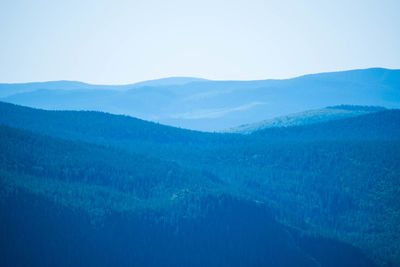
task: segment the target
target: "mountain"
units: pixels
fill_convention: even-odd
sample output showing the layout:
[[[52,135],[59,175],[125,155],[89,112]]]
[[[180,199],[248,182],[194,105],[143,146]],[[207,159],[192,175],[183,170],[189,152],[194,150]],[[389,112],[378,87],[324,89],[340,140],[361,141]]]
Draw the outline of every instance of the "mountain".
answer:
[[[359,141],[364,140],[397,140],[400,135],[400,109],[396,109],[392,110],[385,110],[355,117],[346,118],[338,120],[334,120],[308,125],[303,125],[290,127],[274,128],[269,128],[253,132],[251,136],[255,138],[259,138],[276,142],[287,141],[322,141],[345,140],[350,141],[355,140]]]
[[[208,80],[200,78],[188,77],[167,77],[169,78],[164,78],[146,81],[136,83],[132,86],[137,87],[142,87],[147,86],[151,87],[162,86],[179,85],[183,85],[195,82],[203,82],[208,81]]]
[[[67,91],[76,90],[103,90],[122,91],[140,87],[149,86],[183,85],[188,83],[195,82],[208,81],[200,78],[184,77],[170,77],[166,78],[152,80],[130,84],[122,85],[99,85],[91,84],[75,81],[55,81],[43,82],[21,83],[6,83],[0,84],[0,97],[7,97],[16,94],[22,93],[33,92],[39,90],[69,90]]]
[[[222,81],[198,80],[191,78],[174,78],[123,86],[105,86],[87,85],[71,90],[67,86],[62,86],[58,89],[36,86],[34,90],[24,91],[12,89],[21,85],[2,84],[2,101],[39,108],[63,110],[93,110],[128,115],[143,119],[183,128],[206,131],[220,131],[240,125],[254,123],[293,113],[344,104],[348,105],[379,106],[390,108],[400,108],[400,70],[394,70],[375,68],[368,69],[316,74],[281,80],[237,81]]]
[[[59,266],[83,265],[109,266],[114,264],[156,266],[162,265],[219,266],[262,266],[268,264],[274,266],[334,266],[340,264],[370,266],[375,266],[360,250],[347,244],[319,236],[304,235],[276,221],[268,209],[230,190],[223,184],[216,184],[205,176],[194,172],[186,173],[176,165],[163,163],[158,160],[144,159],[131,154],[99,146],[50,138],[11,128],[0,126],[0,147],[1,151],[0,170],[0,189],[1,193],[0,210],[3,219],[0,223],[2,234],[0,242],[2,260],[5,265],[31,265],[36,262],[46,265],[55,263]],[[313,245],[319,247],[318,253],[312,250]]]
[[[100,88],[98,86],[76,81],[51,81],[49,82],[43,82],[21,83],[6,83],[0,84],[0,97],[7,97],[16,94],[22,93],[33,92],[37,90],[84,90],[91,89],[112,88],[112,86],[99,86]]]
[[[124,259],[126,264],[158,265],[161,261],[169,265],[212,265],[241,266],[274,264],[278,266],[367,266],[376,264],[382,266],[399,266],[400,236],[400,201],[398,191],[400,183],[400,110],[384,110],[354,117],[290,127],[264,129],[248,135],[219,133],[207,133],[176,128],[125,116],[118,116],[100,112],[76,111],[45,111],[0,102],[0,132],[1,212],[4,234],[8,238],[1,245],[10,260],[21,259],[19,266],[28,261],[40,261],[37,255],[43,255],[44,262],[54,262],[61,253],[70,254],[68,265],[78,263],[116,265],[118,259]],[[36,247],[43,237],[49,244],[56,244],[48,254],[45,247]],[[29,251],[19,258],[18,249]]]
[[[357,106],[341,105],[337,106],[328,107],[323,109],[311,110],[287,115],[255,123],[242,125],[237,127],[232,128],[222,131],[223,132],[249,134],[256,131],[262,130],[267,128],[280,127],[285,127],[306,125],[316,123],[345,118],[357,116],[380,111],[386,109],[382,107]]]
[[[128,142],[144,142],[153,143],[160,146],[169,144],[176,145],[180,144],[197,146],[210,144],[235,145],[244,143],[253,144],[277,142],[295,140],[312,141],[345,140],[397,140],[400,136],[400,109],[384,109],[372,107],[347,107],[347,111],[353,108],[360,113],[355,117],[344,116],[343,118],[309,124],[267,128],[255,131],[250,135],[241,135],[230,133],[209,133],[177,128],[131,117],[91,111],[50,111],[30,108],[12,104],[0,102],[0,124],[32,131],[61,138],[106,144],[113,141]],[[364,112],[364,115],[359,115]]]

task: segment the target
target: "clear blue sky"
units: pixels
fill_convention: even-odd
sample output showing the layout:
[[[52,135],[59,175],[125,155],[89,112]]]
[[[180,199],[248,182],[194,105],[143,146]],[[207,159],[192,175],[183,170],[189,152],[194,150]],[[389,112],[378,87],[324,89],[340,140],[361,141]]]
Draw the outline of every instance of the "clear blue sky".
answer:
[[[19,82],[57,80],[77,80],[93,83],[118,84],[171,76],[192,76],[213,79],[245,79],[286,78],[308,73],[372,67],[400,68],[400,0],[318,0],[278,1],[259,0],[234,1],[202,0],[197,1],[157,0],[106,1],[64,0],[0,0],[0,82]]]

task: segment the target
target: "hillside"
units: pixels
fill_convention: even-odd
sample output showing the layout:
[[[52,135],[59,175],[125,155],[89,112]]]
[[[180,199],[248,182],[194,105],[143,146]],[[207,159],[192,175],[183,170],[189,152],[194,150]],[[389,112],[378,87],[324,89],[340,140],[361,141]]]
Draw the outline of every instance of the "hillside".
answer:
[[[252,137],[276,141],[303,141],[352,140],[398,140],[400,135],[400,109],[394,109],[371,113],[365,115],[323,122],[314,124],[289,127],[263,129],[252,133]]]
[[[299,126],[334,120],[352,117],[380,111],[384,110],[386,108],[378,107],[354,106],[343,105],[339,106],[335,106],[329,107],[323,109],[311,110],[287,115],[255,123],[242,125],[237,127],[231,128],[221,132],[249,134],[253,132],[269,128],[278,127],[282,127]]]
[[[228,216],[251,218],[256,215],[232,212],[239,205],[246,205],[245,210],[262,208],[254,213],[269,214],[258,220],[290,230],[291,236],[301,244],[307,243],[310,249],[323,243],[341,247],[330,242],[344,243],[359,249],[380,265],[399,265],[400,232],[397,226],[400,222],[400,204],[398,190],[400,183],[400,115],[399,110],[385,110],[355,117],[301,126],[268,129],[257,131],[250,135],[206,133],[174,128],[125,116],[119,116],[96,112],[50,111],[38,110],[0,102],[0,124],[22,129],[2,127],[1,149],[2,173],[8,188],[19,188],[33,198],[38,194],[45,197],[46,201],[60,203],[69,209],[83,211],[96,226],[106,224],[109,212],[114,211],[123,215],[131,209],[134,215],[143,208],[156,212],[158,220],[168,213],[166,221],[194,218],[191,225],[214,207],[215,211],[211,229],[223,229],[223,225],[214,222],[226,220],[218,215],[229,206],[232,213]],[[251,226],[244,220],[234,227],[245,227],[244,233],[260,226]],[[331,259],[338,256],[330,248],[319,256]],[[251,248],[256,243],[248,243],[236,240]],[[322,242],[310,241],[310,234]],[[22,198],[10,196],[17,204]],[[359,260],[364,259],[361,255],[351,252]],[[257,254],[246,260],[252,261]],[[319,262],[317,255],[311,256]]]
[[[36,89],[27,91],[18,89],[22,85],[4,84],[0,85],[1,91],[6,93],[0,95],[2,101],[38,108],[64,110],[93,110],[128,115],[151,121],[184,128],[206,131],[219,131],[245,124],[254,123],[289,114],[343,104],[369,106],[380,106],[390,108],[400,108],[400,70],[376,69],[356,70],[308,75],[290,79],[278,80],[238,81],[217,81],[189,79],[180,80],[175,78],[145,82],[132,85],[120,86],[112,86],[90,85],[78,83],[74,90],[63,84],[57,87],[57,83],[53,83],[51,88],[35,84],[26,84],[23,88],[28,87]]]
[[[114,115],[100,112],[84,111],[49,111],[31,108],[0,102],[0,124],[7,125],[61,138],[106,144],[117,144],[113,142],[121,142],[125,145],[132,142],[138,142],[161,145],[191,145],[195,146],[220,145],[233,145],[245,143],[252,144],[288,141],[292,140],[305,141],[338,140],[398,140],[400,136],[400,109],[387,110],[376,107],[347,107],[347,110],[355,108],[356,117],[352,116],[315,123],[288,127],[275,127],[258,130],[249,135],[242,135],[227,133],[208,133],[176,128],[127,116]]]
[[[207,265],[230,266],[264,265],[273,262],[272,266],[334,266],[338,264],[372,266],[374,265],[356,248],[337,241],[319,236],[304,235],[277,222],[266,207],[249,200],[246,196],[236,193],[225,186],[193,171],[189,173],[177,166],[115,150],[83,143],[60,140],[2,126],[0,130],[0,178],[1,190],[0,213],[3,219],[0,223],[2,234],[0,239],[1,257],[4,265],[29,265],[33,262],[40,262],[45,265],[54,264],[61,266],[96,264],[101,267],[115,264],[157,266],[161,264],[201,266]],[[310,250],[314,246],[320,247],[319,253]],[[64,262],[59,262],[67,256]]]

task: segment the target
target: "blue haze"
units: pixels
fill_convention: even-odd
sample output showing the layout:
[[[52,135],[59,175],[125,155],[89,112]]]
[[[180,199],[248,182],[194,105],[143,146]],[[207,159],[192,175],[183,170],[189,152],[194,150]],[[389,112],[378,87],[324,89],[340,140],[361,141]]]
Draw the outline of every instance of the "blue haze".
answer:
[[[218,131],[248,123],[252,123],[292,113],[313,109],[318,109],[340,104],[382,106],[388,108],[400,108],[400,70],[372,69],[346,71],[302,76],[294,79],[246,81],[222,81],[198,80],[191,78],[175,78],[128,85],[116,86],[93,85],[75,82],[60,82],[17,84],[0,84],[1,93],[0,100],[7,102],[38,108],[64,110],[94,110],[128,115],[169,125],[198,130],[209,131]]]
[[[126,1],[122,0],[84,1],[52,1],[48,0],[30,1],[1,0],[0,5],[0,82],[22,82],[64,80],[75,80],[98,84],[124,84],[171,76],[188,76],[219,80],[253,80],[271,78],[287,78],[312,73],[374,67],[400,68],[400,41],[398,12],[400,5],[398,0],[366,1],[362,0],[346,1],[267,1],[256,0],[248,1],[190,1],[176,0],[168,1],[152,0]]]

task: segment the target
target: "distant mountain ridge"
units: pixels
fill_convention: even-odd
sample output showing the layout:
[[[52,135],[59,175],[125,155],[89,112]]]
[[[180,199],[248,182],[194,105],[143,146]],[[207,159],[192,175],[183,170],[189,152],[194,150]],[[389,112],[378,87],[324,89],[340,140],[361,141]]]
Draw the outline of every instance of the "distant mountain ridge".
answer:
[[[209,81],[209,80],[201,78],[187,77],[166,77],[168,78],[163,78],[139,82],[132,84],[134,88],[146,86],[152,87],[157,86],[180,85],[183,85],[194,82],[204,82]]]
[[[204,131],[220,131],[240,125],[254,123],[293,113],[302,112],[306,110],[313,110],[342,104],[368,106],[380,106],[388,108],[400,108],[400,70],[394,70],[378,68],[306,75],[291,79],[275,80],[240,81],[216,81],[193,78],[170,78],[129,85],[112,86],[90,85],[82,83],[64,82],[58,87],[56,82],[47,85],[25,84],[29,91],[17,89],[22,85],[0,84],[0,97],[2,101],[38,108],[62,110],[89,110],[102,111],[117,114],[124,114],[173,126]],[[73,84],[75,89],[71,90]]]
[[[0,83],[0,97],[5,97],[10,96],[15,94],[31,92],[39,90],[108,90],[112,90],[121,91],[147,86],[156,86],[179,85],[183,85],[191,82],[195,82],[208,81],[205,79],[200,78],[184,77],[170,77],[166,78],[163,78],[139,82],[130,84],[116,85],[107,85],[93,84],[77,81],[70,81],[66,80],[54,81],[22,83]]]

